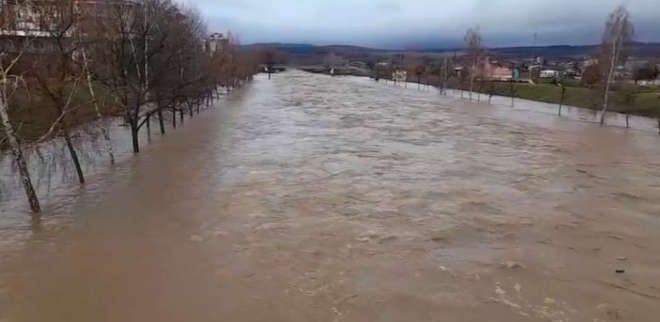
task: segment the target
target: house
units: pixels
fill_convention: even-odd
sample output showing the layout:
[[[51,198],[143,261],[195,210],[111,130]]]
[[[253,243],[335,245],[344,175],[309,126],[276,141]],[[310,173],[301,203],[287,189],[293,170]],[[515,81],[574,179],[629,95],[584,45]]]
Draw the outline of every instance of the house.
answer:
[[[560,70],[552,69],[544,68],[546,69],[541,69],[539,74],[539,78],[544,78],[548,79],[553,78],[559,78],[561,74]]]
[[[481,68],[482,68],[481,73],[486,80],[497,81],[509,81],[515,78],[515,72],[514,68],[510,67],[510,64],[503,64],[498,61],[494,61],[487,57],[483,61]]]
[[[593,65],[595,65],[599,63],[599,60],[595,58],[588,58],[590,59],[585,59],[582,63],[582,70],[586,70],[589,67]]]

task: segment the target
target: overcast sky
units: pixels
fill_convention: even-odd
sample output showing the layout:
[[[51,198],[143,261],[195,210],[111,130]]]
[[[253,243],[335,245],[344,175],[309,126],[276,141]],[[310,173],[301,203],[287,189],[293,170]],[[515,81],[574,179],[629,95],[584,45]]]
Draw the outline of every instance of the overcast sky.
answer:
[[[660,41],[660,0],[418,0],[186,0],[189,4],[199,9],[213,31],[230,30],[239,35],[242,43],[269,42],[286,42],[320,44],[350,44],[388,48],[451,47],[461,43],[466,28],[479,25],[487,46],[508,46],[531,45],[536,31],[539,45],[560,44],[591,44],[599,42],[603,26],[608,14],[619,4],[626,3],[636,27],[638,41]]]

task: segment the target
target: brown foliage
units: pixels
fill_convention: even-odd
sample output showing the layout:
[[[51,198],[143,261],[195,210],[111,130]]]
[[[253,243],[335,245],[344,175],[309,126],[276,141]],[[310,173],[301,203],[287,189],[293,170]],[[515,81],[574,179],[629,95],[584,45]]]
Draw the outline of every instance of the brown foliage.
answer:
[[[581,81],[582,85],[588,87],[592,88],[599,84],[603,81],[603,69],[601,64],[594,64],[587,67],[583,73]]]

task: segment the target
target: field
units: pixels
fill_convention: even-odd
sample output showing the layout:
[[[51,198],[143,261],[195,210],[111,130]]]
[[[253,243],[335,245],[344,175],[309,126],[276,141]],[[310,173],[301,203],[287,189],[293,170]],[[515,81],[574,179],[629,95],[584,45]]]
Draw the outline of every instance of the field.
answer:
[[[610,108],[611,111],[651,117],[660,117],[660,89],[656,88],[650,88],[636,87],[633,89],[621,89],[613,91],[611,95],[613,102]],[[561,87],[554,84],[546,83],[539,84],[523,83],[514,83],[514,95],[519,98],[557,104],[561,102],[562,92]],[[602,98],[599,90],[578,86],[574,83],[569,83],[566,87],[563,104],[567,105],[593,109],[600,109],[602,105]],[[511,83],[503,82],[486,82],[488,83],[474,85],[481,90],[479,91],[496,95],[507,96],[511,96]]]

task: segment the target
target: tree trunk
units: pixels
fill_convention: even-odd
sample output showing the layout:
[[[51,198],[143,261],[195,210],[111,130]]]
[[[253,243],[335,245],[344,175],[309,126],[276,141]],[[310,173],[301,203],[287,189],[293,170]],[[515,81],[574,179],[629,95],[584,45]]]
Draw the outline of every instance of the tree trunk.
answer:
[[[89,92],[92,99],[92,104],[94,108],[101,130],[104,140],[106,148],[111,164],[115,164],[115,159],[112,145],[108,129],[102,122],[103,120],[103,116],[99,108],[98,103],[93,86],[91,73],[89,71],[88,66],[88,62],[85,50],[82,50],[83,63],[86,73],[86,79]]]
[[[194,114],[192,106],[190,104],[186,104],[188,105],[189,117],[192,118],[193,116],[193,112]]]
[[[183,125],[184,121],[184,111],[183,109],[179,109],[180,123],[181,124]]]
[[[479,84],[479,88],[477,94],[477,103],[480,103],[480,96],[482,91],[483,85],[483,79],[482,79]]]
[[[148,140],[151,140],[151,129],[150,122],[151,114],[147,114],[146,119],[146,124],[147,130]]]
[[[133,152],[136,154],[140,152],[139,141],[138,125],[136,120],[131,120],[130,123],[131,130],[132,142]]]
[[[561,112],[562,110],[563,104],[565,97],[565,91],[566,91],[565,87],[562,87],[561,90],[561,95],[559,107],[558,112],[558,116],[561,116]]]
[[[7,107],[3,99],[0,103],[0,117],[6,138],[11,149],[13,157],[21,177],[21,181],[30,205],[31,211],[35,213],[41,212],[40,204],[35,190],[33,186],[27,165],[18,140],[15,135],[13,127],[10,122]]]
[[[171,111],[172,109],[172,126],[175,130],[177,126],[176,117],[176,110],[175,106],[172,106]]]
[[[472,70],[470,74],[469,94],[469,101],[472,101],[472,97],[474,82],[474,73],[476,70],[476,62],[474,62],[472,68]]]
[[[74,146],[67,128],[66,127],[62,129],[62,133],[64,137],[66,145],[72,159],[78,178],[80,184],[84,184],[85,180],[78,156]]]
[[[514,84],[513,79],[510,83],[510,88],[511,104],[512,109],[514,106],[514,101],[515,97],[514,92]]]
[[[162,108],[158,107],[157,113],[159,124],[161,136],[165,134],[164,119],[163,115]]]
[[[610,86],[612,81],[618,55],[617,51],[618,39],[619,34],[613,41],[613,45],[612,52],[610,58],[610,64],[606,80],[603,102],[603,107],[601,113],[600,121],[600,125],[605,125],[605,117],[608,110],[609,96]]]

